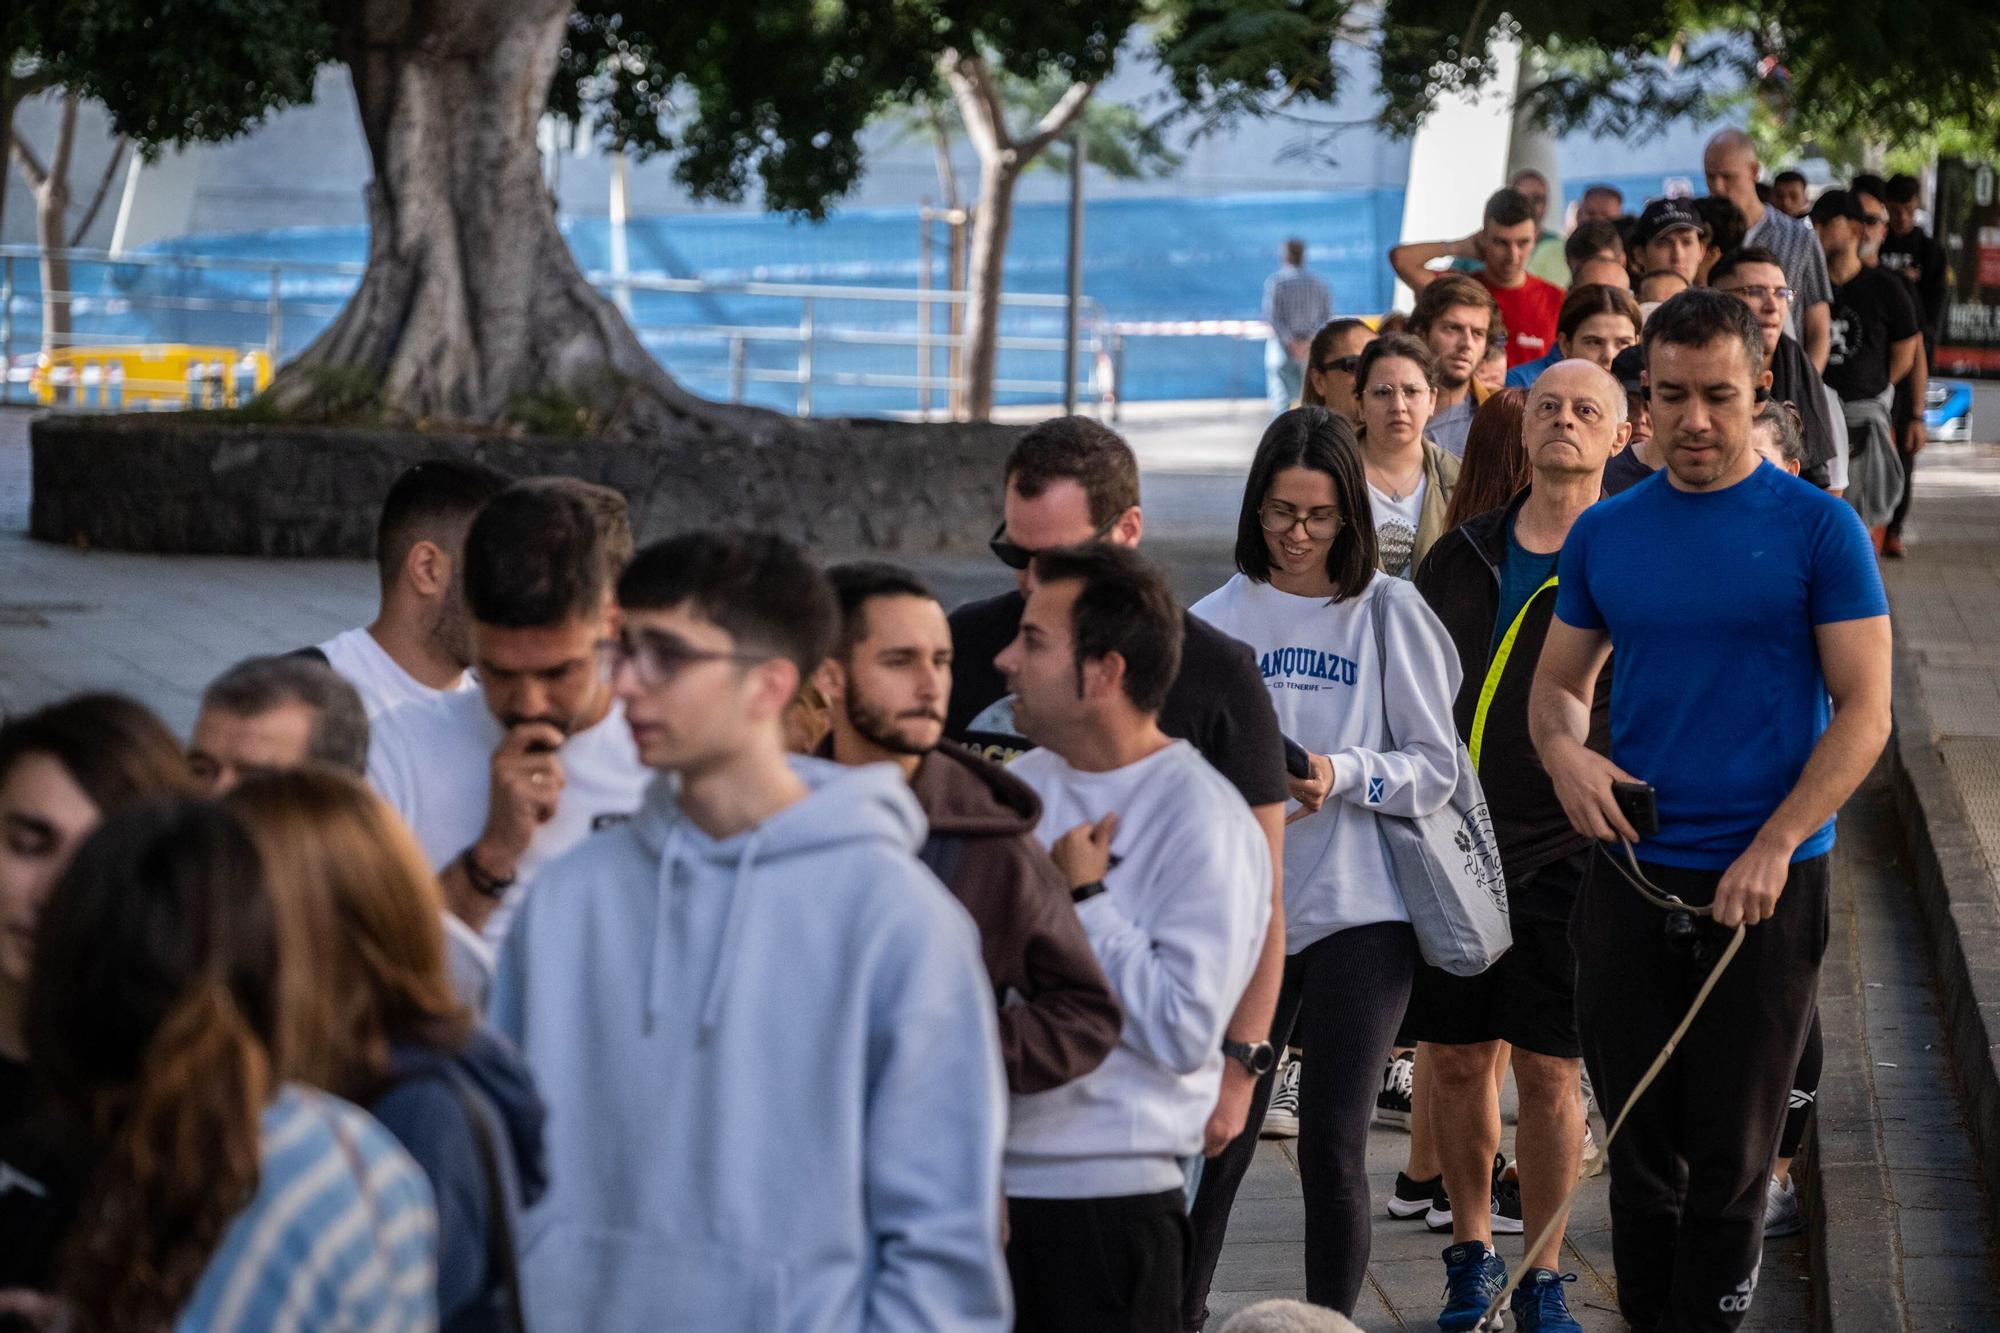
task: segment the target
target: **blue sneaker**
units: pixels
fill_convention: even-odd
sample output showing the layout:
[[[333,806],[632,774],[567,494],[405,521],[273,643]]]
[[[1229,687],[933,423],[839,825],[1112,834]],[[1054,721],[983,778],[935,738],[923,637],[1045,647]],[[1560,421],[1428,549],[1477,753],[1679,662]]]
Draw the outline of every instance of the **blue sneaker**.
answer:
[[[1483,1328],[1500,1329],[1503,1321],[1497,1314],[1490,1324],[1484,1321],[1485,1309],[1507,1285],[1508,1275],[1504,1261],[1482,1241],[1458,1243],[1443,1251],[1446,1274],[1445,1304],[1436,1324],[1445,1333],[1462,1333]]]
[[[1566,1304],[1564,1284],[1578,1280],[1575,1273],[1559,1274],[1547,1269],[1535,1268],[1529,1270],[1512,1296],[1510,1308],[1516,1322],[1517,1333],[1582,1333],[1581,1325],[1575,1319]]]

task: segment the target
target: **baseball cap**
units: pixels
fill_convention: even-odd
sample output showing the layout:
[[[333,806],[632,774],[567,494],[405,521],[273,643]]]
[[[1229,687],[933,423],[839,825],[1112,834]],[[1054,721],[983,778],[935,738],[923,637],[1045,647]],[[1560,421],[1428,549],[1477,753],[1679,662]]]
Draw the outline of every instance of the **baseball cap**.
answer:
[[[1646,365],[1643,345],[1634,345],[1619,352],[1614,358],[1610,367],[1610,372],[1628,394],[1638,394],[1644,392],[1640,377]]]
[[[1811,206],[1810,218],[1816,226],[1832,218],[1844,218],[1858,222],[1866,222],[1868,217],[1855,194],[1845,189],[1828,189],[1820,194]]]
[[[1694,229],[1706,240],[1710,234],[1709,227],[1689,199],[1678,198],[1655,199],[1646,205],[1633,232],[1632,244],[1642,246],[1670,231],[1681,228]]]

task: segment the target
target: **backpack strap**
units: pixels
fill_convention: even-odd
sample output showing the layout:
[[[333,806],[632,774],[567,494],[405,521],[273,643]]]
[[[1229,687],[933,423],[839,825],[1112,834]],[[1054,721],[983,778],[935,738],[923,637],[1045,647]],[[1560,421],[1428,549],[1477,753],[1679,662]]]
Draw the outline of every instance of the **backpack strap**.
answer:
[[[507,1186],[486,1099],[455,1066],[446,1070],[447,1079],[465,1112],[480,1162],[488,1205],[487,1244],[487,1285],[494,1295],[494,1305],[503,1333],[525,1333],[512,1214],[512,1195]]]

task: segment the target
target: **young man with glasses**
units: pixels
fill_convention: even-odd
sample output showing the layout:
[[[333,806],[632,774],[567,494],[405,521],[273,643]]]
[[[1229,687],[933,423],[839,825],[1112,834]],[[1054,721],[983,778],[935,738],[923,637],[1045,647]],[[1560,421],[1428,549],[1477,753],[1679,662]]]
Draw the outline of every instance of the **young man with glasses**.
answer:
[[[783,715],[802,682],[832,648],[839,611],[826,580],[789,541],[763,534],[692,533],[648,547],[622,576],[610,681],[651,784],[635,818],[548,866],[507,941],[490,1006],[495,1025],[518,1044],[546,1101],[550,1189],[523,1224],[522,1282],[528,1326],[547,1329],[744,1328],[786,1333],[869,1328],[1004,1330],[1011,1324],[1001,1245],[1000,1165],[1007,1117],[994,1002],[972,921],[916,859],[926,822],[901,773],[884,764],[850,768],[785,753]]]
[[[464,578],[479,689],[403,704],[376,719],[369,757],[369,781],[410,827],[435,865],[451,911],[497,946],[527,883],[543,863],[636,809],[648,775],[640,765],[599,656],[614,619],[612,589],[633,548],[625,502],[614,490],[565,478],[539,478],[512,484],[481,508],[465,538]]]
[[[1774,252],[1750,246],[1725,255],[1710,272],[1712,289],[1737,297],[1750,307],[1763,335],[1765,348],[1764,369],[1772,374],[1770,399],[1792,404],[1800,414],[1804,446],[1801,475],[1814,484],[1839,495],[1847,485],[1847,429],[1837,396],[1826,386],[1799,343],[1786,332],[1794,293],[1785,281],[1783,268]]]
[[[1091,542],[1136,548],[1143,530],[1137,461],[1121,437],[1098,422],[1072,415],[1031,426],[1012,449],[1005,467],[1004,519],[992,549],[1017,575],[1018,590],[961,607],[950,616],[955,666],[945,734],[1003,764],[1034,748],[1014,722],[1014,694],[995,660],[1017,637],[1033,579],[1032,558],[1039,551]],[[1282,735],[1261,672],[1249,648],[1183,611],[1179,666],[1158,709],[1158,725],[1169,736],[1187,740],[1235,788],[1265,833],[1270,866],[1282,866],[1283,818],[1288,795]],[[1284,961],[1280,878],[1270,870],[1268,889],[1274,910],[1257,968],[1228,1025],[1227,1038],[1247,1048],[1268,1039]],[[1217,1155],[1241,1134],[1257,1134],[1250,1107],[1261,1071],[1233,1058],[1225,1062],[1219,1098],[1209,1120],[1204,1145],[1207,1155]],[[1197,1193],[1192,1216],[1198,1246],[1220,1241],[1231,1201],[1205,1189]]]

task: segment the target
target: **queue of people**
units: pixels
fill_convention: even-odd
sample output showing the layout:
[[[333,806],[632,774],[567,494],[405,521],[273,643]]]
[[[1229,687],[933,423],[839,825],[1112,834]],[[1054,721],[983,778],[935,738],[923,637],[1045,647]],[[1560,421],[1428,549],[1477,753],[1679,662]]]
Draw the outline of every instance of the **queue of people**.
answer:
[[[1620,1307],[1635,1328],[1733,1329],[1753,1304],[1762,1242],[1797,1218],[1789,1171],[1821,1060],[1815,998],[1835,816],[1887,736],[1888,619],[1865,523],[1890,518],[1894,404],[1923,344],[1856,194],[1813,203],[1826,299],[1776,205],[1752,215],[1757,165],[1726,135],[1710,147],[1712,187],[1746,222],[1713,257],[1714,220],[1669,199],[1621,231],[1622,201],[1599,189],[1570,241],[1543,230],[1548,183],[1530,172],[1489,201],[1474,239],[1395,255],[1420,293],[1401,332],[1336,318],[1299,271],[1272,289],[1290,382],[1245,477],[1229,579],[1185,609],[1147,558],[1137,460],[1114,430],[1075,416],[1029,427],[1004,461],[994,553],[1017,587],[949,612],[911,571],[876,562],[822,569],[794,542],[765,532],[688,532],[635,550],[624,498],[602,486],[423,462],[392,487],[378,525],[379,612],[372,624],[217,678],[186,747],[136,701],[84,694],[0,725],[0,1318],[30,1329],[1007,1329],[1171,1333],[1208,1326],[1212,1277],[1260,1134],[1299,1138],[1307,1301],[1329,1320],[1355,1311],[1378,1213],[1445,1233],[1440,1329],[1479,1328],[1500,1296],[1524,1333],[1571,1331],[1561,1217],[1593,1143],[1588,1108],[1621,1109],[1739,924],[1747,941],[1661,1079],[1607,1146]],[[1468,968],[1390,848],[1464,806],[1458,836],[1505,941]],[[1388,1199],[1371,1198],[1364,1159],[1371,1123],[1401,1116],[1410,1158]],[[1663,886],[1702,914],[1677,932],[1628,880]],[[1500,1096],[1510,1075],[1520,1091],[1515,1158],[1501,1151]],[[1532,1237],[1515,1282],[1495,1236]],[[1486,374],[1493,348],[1509,348],[1511,388]],[[1777,689],[1735,689],[1747,660]]]

